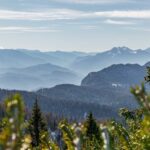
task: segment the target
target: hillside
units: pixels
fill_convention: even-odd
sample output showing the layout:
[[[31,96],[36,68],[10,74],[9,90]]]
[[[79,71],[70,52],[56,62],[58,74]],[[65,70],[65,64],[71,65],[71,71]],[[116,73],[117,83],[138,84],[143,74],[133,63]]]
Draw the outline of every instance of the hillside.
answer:
[[[66,84],[64,85],[59,85],[52,88],[42,89],[37,91],[38,94],[54,99],[64,99],[70,102],[73,101],[77,102],[94,103],[92,104],[106,105],[114,109],[116,110],[114,111],[118,111],[118,109],[122,107],[134,108],[137,106],[135,101],[134,101],[132,96],[129,91],[129,89],[124,89],[108,88],[104,88],[96,89],[84,86],[66,85]]]
[[[81,85],[83,86],[87,86],[91,87],[98,88],[110,87],[117,86],[121,88],[128,88],[133,85],[140,84],[143,80],[144,82],[144,77],[146,73],[146,69],[145,66],[141,66],[137,64],[130,64],[122,65],[124,64],[120,64],[116,65],[113,65],[100,71],[96,72],[89,73],[82,81]]]
[[[49,112],[55,115],[57,115],[61,117],[70,118],[78,120],[83,119],[87,113],[92,111],[95,115],[95,117],[104,120],[102,119],[118,118],[118,116],[116,110],[106,105],[101,105],[92,103],[88,103],[80,101],[70,101],[62,98],[58,99],[56,98],[52,98],[38,94],[34,92],[19,91],[13,90],[2,90],[1,88],[0,93],[0,102],[3,102],[4,99],[9,96],[15,93],[20,93],[22,96],[26,105],[27,109],[31,109],[36,98],[38,98],[38,101],[43,112]]]

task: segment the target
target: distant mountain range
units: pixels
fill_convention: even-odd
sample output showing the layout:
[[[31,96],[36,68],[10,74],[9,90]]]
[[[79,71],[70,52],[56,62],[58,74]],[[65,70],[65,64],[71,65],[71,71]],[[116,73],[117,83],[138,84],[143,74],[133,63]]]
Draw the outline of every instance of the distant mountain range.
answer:
[[[49,63],[59,66],[63,67],[67,67],[72,63],[73,63],[75,59],[79,57],[88,55],[90,53],[74,52],[65,52],[61,51],[49,52],[44,52],[37,50],[16,49],[15,49],[0,49],[0,68],[21,68],[28,67],[34,65],[40,64]]]
[[[35,90],[44,87],[50,87],[54,86],[58,84],[68,83],[75,84],[79,84],[83,76],[82,76],[74,71],[71,70],[68,66],[78,57],[84,56],[88,54],[80,52],[63,52],[59,51],[53,52],[43,52],[36,50],[32,50],[18,49],[14,50],[8,49],[1,49],[0,52],[0,88],[9,89],[30,90]]]
[[[27,90],[35,90],[44,87],[52,87],[59,84],[74,84],[79,85],[81,80],[85,77],[88,73],[101,70],[114,64],[124,64],[129,63],[133,64],[136,63],[142,65],[150,60],[150,49],[142,50],[132,50],[126,47],[115,47],[110,50],[104,52],[96,53],[71,52],[56,51],[54,52],[44,52],[36,50],[32,50],[18,49],[14,50],[8,49],[0,49],[0,88],[12,89]]]
[[[74,72],[66,68],[50,64],[51,63],[46,63],[48,64],[41,64],[28,67],[24,68],[19,68],[3,69],[2,72],[4,72],[0,74],[0,87],[6,89],[14,89],[29,90],[38,89],[44,87],[49,87],[53,86],[57,84],[71,83],[75,84],[80,83],[80,77]]]
[[[95,54],[97,55],[91,56],[86,56],[78,58],[73,62],[71,66],[77,71],[84,74],[88,74],[89,72],[98,71],[109,66],[113,64],[125,64],[129,63],[134,64],[136,63],[142,65],[149,61],[150,61],[150,49],[142,50],[132,50],[126,47],[115,47],[110,50],[103,52]]]
[[[117,118],[118,109],[122,107],[127,107],[131,109],[139,107],[130,92],[129,88],[144,81],[144,77],[146,74],[146,66],[150,66],[150,49],[142,50],[136,50],[134,51],[125,47],[118,47],[108,51],[96,54],[90,53],[70,52],[46,52],[22,50],[0,50],[0,72],[0,88],[7,89],[17,89],[17,91],[11,90],[0,90],[0,94],[1,100],[8,95],[17,92],[22,94],[28,107],[31,108],[35,97],[38,97],[43,111],[56,113],[58,115],[62,115],[78,119],[83,118],[86,113],[92,111],[97,118],[105,119],[115,117]],[[29,90],[33,92],[26,92]],[[27,90],[25,91],[19,91],[21,90]]]

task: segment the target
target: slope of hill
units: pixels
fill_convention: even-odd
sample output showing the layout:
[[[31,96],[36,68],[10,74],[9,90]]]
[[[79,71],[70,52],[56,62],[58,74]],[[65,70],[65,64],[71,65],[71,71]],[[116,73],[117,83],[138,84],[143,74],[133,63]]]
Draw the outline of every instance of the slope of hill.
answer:
[[[70,118],[78,120],[83,119],[87,113],[92,112],[94,113],[95,117],[103,120],[105,119],[118,118],[117,113],[114,108],[105,105],[101,105],[92,103],[88,103],[80,101],[69,101],[65,99],[61,98],[62,99],[55,99],[32,92],[21,91],[11,90],[13,91],[8,90],[4,90],[0,89],[0,102],[3,102],[4,99],[12,94],[16,93],[20,93],[22,96],[24,100],[25,104],[27,108],[25,109],[31,109],[36,98],[38,98],[38,101],[43,112],[51,113],[61,117]]]
[[[82,81],[81,85],[83,86],[87,86],[91,87],[98,88],[110,87],[117,86],[121,88],[128,88],[133,85],[138,84],[140,84],[144,79],[144,75],[145,77],[146,71],[145,66],[141,66],[137,64],[130,64],[122,65],[124,64],[120,64],[116,65],[113,65],[100,71],[96,72],[89,73]]]
[[[60,85],[53,87],[55,88],[42,89],[37,91],[38,94],[54,99],[61,99],[61,98],[71,102],[72,101],[80,102],[91,103],[95,104],[104,105],[108,106],[112,108],[116,111],[118,111],[118,109],[122,107],[135,108],[137,105],[129,91],[129,89],[123,89],[123,90],[119,88],[104,88],[96,89],[84,86],[79,86],[64,84],[66,85]]]

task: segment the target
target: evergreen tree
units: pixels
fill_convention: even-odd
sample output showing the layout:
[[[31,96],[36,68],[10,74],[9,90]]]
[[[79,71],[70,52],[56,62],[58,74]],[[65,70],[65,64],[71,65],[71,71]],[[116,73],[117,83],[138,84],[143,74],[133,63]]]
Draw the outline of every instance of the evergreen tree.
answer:
[[[32,145],[33,147],[37,147],[41,144],[40,135],[43,132],[47,132],[47,127],[43,117],[39,106],[38,103],[37,98],[34,104],[32,112],[32,116],[29,122],[29,126],[28,129],[32,139]]]
[[[101,148],[103,144],[103,140],[101,134],[101,130],[99,126],[98,127],[97,123],[93,117],[93,115],[94,114],[90,113],[87,118],[86,122],[85,123],[85,135],[90,142],[98,143],[98,144]]]

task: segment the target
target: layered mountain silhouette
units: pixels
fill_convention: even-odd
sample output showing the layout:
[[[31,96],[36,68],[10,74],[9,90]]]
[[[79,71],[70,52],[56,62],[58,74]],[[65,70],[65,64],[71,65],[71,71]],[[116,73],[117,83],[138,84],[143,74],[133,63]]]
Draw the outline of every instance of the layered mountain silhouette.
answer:
[[[79,85],[81,80],[89,73],[95,71],[99,71],[114,64],[120,64],[132,63],[130,64],[136,63],[142,65],[150,60],[150,49],[142,50],[132,50],[126,47],[115,47],[110,50],[104,52],[96,53],[69,52],[58,51],[52,52],[44,52],[36,50],[32,50],[18,49],[14,50],[8,49],[0,49],[0,87],[9,89],[28,90],[33,90],[38,89],[44,87],[52,87],[59,84],[75,84]]]
[[[43,111],[56,113],[58,115],[62,115],[77,118],[75,119],[83,118],[85,114],[91,111],[95,114],[96,117],[104,119],[118,117],[117,114],[119,108],[126,107],[133,109],[139,107],[133,96],[130,93],[130,87],[139,84],[143,81],[146,74],[146,66],[150,66],[150,49],[142,50],[136,50],[134,51],[125,47],[118,47],[108,51],[96,54],[92,53],[68,52],[46,52],[22,50],[0,50],[0,88],[7,89],[17,89],[16,91],[12,90],[0,90],[1,101],[10,94],[17,92],[22,93],[28,108],[30,109],[36,96],[38,97]],[[26,92],[29,90],[33,92]],[[85,74],[85,77],[81,76]],[[25,91],[19,91],[21,90],[27,90]]]
[[[102,106],[106,106],[112,108],[117,114],[117,112],[120,108],[125,107],[132,109],[134,109],[138,107],[138,105],[132,94],[130,92],[130,87],[132,86],[139,85],[144,81],[144,77],[146,73],[146,66],[150,65],[148,63],[142,66],[141,66],[137,64],[130,64],[122,65],[124,64],[113,65],[109,67],[97,72],[89,73],[82,81],[80,86],[77,86],[69,84],[58,85],[52,88],[47,88],[38,90],[37,93],[46,97],[48,97],[54,99],[64,99],[67,101],[72,102],[72,101],[77,103],[79,102],[95,104]],[[111,119],[111,114],[110,117]]]
[[[40,64],[49,63],[60,66],[65,67],[69,66],[75,59],[79,57],[88,55],[88,53],[76,52],[66,52],[60,51],[48,52],[44,52],[37,50],[16,49],[15,49],[0,49],[0,68],[19,68],[28,67],[34,65]]]
[[[74,101],[79,102],[92,103],[111,107],[112,108],[117,111],[120,108],[125,107],[132,108],[132,109],[137,107],[138,106],[134,98],[130,93],[130,88],[131,86],[140,85],[143,80],[144,82],[144,77],[146,73],[146,65],[142,66],[141,66],[137,64],[130,64],[122,65],[124,64],[119,64],[117,65],[113,65],[100,71],[96,72],[90,73],[82,80],[81,85],[82,86],[77,86],[69,84],[58,85],[52,88],[47,88],[38,90],[37,93],[44,96],[54,99],[58,99],[60,98],[65,99],[68,101]]]
[[[66,68],[50,64],[51,63],[47,63],[45,64],[41,64],[28,67],[24,68],[19,68],[3,69],[2,73],[0,75],[0,87],[6,89],[14,89],[29,90],[38,89],[44,87],[49,87],[53,86],[57,84],[69,83],[73,83],[75,84],[80,83],[80,77],[74,72]]]

